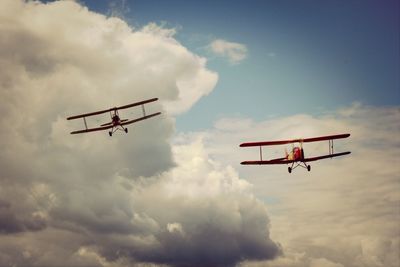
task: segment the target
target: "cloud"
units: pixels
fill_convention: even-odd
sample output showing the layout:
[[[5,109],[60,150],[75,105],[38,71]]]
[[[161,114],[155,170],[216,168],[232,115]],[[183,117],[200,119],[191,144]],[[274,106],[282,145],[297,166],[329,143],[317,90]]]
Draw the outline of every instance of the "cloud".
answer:
[[[167,263],[179,266],[202,266],[206,265],[219,266],[232,266],[243,259],[271,259],[280,253],[280,247],[269,238],[269,221],[264,204],[255,199],[250,191],[251,186],[246,182],[238,177],[237,173],[229,166],[224,167],[210,159],[204,150],[204,146],[201,139],[192,140],[185,138],[183,143],[174,145],[174,156],[178,167],[172,169],[168,172],[164,173],[158,182],[137,193],[134,199],[137,206],[136,210],[142,210],[157,222],[160,228],[155,235],[157,241],[151,250],[140,252],[134,249],[130,250],[134,257],[148,262],[149,258],[159,263]]]
[[[219,76],[206,68],[206,59],[193,54],[174,39],[175,29],[167,29],[152,23],[140,29],[132,29],[122,19],[100,15],[73,1],[62,1],[47,3],[6,0],[0,11],[0,112],[0,149],[0,266],[138,266],[150,263],[175,266],[230,266],[247,259],[272,259],[281,253],[280,246],[269,237],[269,221],[265,205],[251,194],[251,185],[240,178],[232,167],[216,163],[205,150],[202,139],[189,139],[183,136],[181,142],[170,145],[174,132],[174,116],[191,108],[199,99],[213,90]],[[129,134],[116,135],[111,138],[105,133],[70,135],[70,131],[82,128],[83,122],[65,120],[67,116],[124,104],[157,96],[161,100],[148,106],[149,112],[162,111],[163,115],[130,126]],[[87,119],[90,127],[108,121],[107,115]],[[123,110],[120,115],[128,118],[137,115],[135,110]]]
[[[227,41],[222,39],[217,39],[212,42],[209,46],[210,51],[217,55],[228,59],[231,64],[237,64],[244,60],[247,56],[247,47],[243,44],[232,42]]]
[[[316,116],[302,114],[256,121],[246,118],[224,118],[216,122],[213,130],[193,134],[204,136],[205,149],[213,159],[221,164],[231,164],[238,174],[254,185],[254,194],[268,204],[271,223],[271,237],[282,245],[283,256],[268,262],[246,262],[240,266],[387,266],[398,266],[400,262],[398,252],[400,248],[398,207],[400,202],[399,166],[397,162],[400,155],[399,149],[400,113],[399,107],[373,107],[356,103],[350,106]],[[238,148],[239,144],[246,141],[275,140],[300,137],[308,137],[347,132],[352,133],[348,139],[335,141],[335,152],[350,150],[352,155],[313,163],[311,173],[299,168],[289,175],[285,166],[241,166],[240,161],[259,159],[259,151],[255,148]],[[327,142],[304,145],[306,156],[320,155],[328,152]],[[263,148],[264,158],[281,157],[284,152],[284,146]]]

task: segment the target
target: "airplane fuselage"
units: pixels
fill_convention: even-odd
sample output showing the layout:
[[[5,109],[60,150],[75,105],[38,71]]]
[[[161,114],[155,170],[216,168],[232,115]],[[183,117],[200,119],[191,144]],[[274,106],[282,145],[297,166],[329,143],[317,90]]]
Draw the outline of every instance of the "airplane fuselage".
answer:
[[[304,158],[304,152],[303,148],[299,147],[295,146],[297,147],[293,147],[292,151],[288,154],[287,153],[286,157],[288,160],[302,161]]]
[[[118,115],[114,115],[112,118],[112,125],[115,126],[121,125],[121,120]]]

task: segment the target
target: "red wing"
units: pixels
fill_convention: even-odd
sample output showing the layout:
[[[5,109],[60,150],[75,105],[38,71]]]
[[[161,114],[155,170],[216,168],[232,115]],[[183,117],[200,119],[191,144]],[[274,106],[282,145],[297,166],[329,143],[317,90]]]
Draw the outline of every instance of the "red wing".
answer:
[[[351,152],[347,151],[349,152],[334,153],[334,154],[319,156],[318,157],[306,158],[302,161],[304,162],[307,162],[320,160],[323,159],[331,158],[339,156],[347,155],[351,153]]]
[[[74,131],[70,133],[72,134],[77,134],[91,132],[96,131],[100,131],[108,129],[113,128],[112,124],[111,126],[106,126],[94,128],[89,128],[89,129]]]
[[[268,161],[262,160],[264,161],[244,161],[240,163],[243,165],[270,165],[287,164],[295,162],[292,160],[282,160],[278,161],[277,159],[276,161],[270,160],[266,160]]]
[[[114,108],[117,109],[124,109],[136,106],[142,105],[148,103],[153,102],[158,100],[158,98],[154,98],[146,100],[143,101],[130,104]]]
[[[243,165],[271,165],[282,164],[286,164],[294,162],[293,160],[288,160],[284,157],[285,158],[280,158],[269,160],[250,161],[244,161],[240,163]]]
[[[314,142],[319,141],[330,140],[337,139],[346,138],[350,136],[350,134],[340,134],[336,135],[325,136],[310,138],[302,139],[302,142]]]
[[[143,120],[156,116],[161,114],[161,112],[159,112],[145,116],[141,117],[140,118],[131,120],[121,123],[121,125],[126,125],[137,122]]]
[[[254,142],[244,143],[240,144],[240,147],[245,147],[260,146],[279,145],[302,142],[311,142],[327,140],[331,140],[335,139],[346,138],[350,136],[350,134],[341,134],[337,135],[334,135],[318,137],[302,139],[283,140],[275,141],[270,141]]]
[[[274,141],[270,141],[254,142],[244,143],[240,144],[240,147],[245,147],[260,146],[277,145],[281,145],[291,143],[299,142],[299,139],[294,139],[296,140],[290,140]]]

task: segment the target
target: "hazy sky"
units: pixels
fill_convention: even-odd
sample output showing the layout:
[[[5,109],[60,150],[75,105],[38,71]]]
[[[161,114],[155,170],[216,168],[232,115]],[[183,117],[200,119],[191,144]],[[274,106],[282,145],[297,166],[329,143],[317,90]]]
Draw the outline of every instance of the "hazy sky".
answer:
[[[46,1],[0,0],[0,196],[0,266],[82,266],[111,267],[130,266],[351,267],[400,266],[400,162],[399,1],[179,1]],[[239,148],[240,142],[308,137],[351,132],[350,138],[335,142],[335,151],[352,151],[349,156],[312,163],[312,172],[300,168],[289,175],[285,166],[241,166],[240,161],[258,159],[258,148]],[[77,135],[68,134],[84,126],[82,121],[66,121],[68,116],[124,104],[158,96],[160,101],[148,105],[148,112],[162,111],[162,115],[130,126],[128,134],[118,132],[111,138],[105,132]],[[306,157],[327,153],[328,143],[316,143],[305,146]],[[285,146],[264,149],[264,158],[282,157]],[[87,119],[90,127],[108,121],[106,115]],[[133,109],[119,113],[124,119],[136,116],[140,111]]]

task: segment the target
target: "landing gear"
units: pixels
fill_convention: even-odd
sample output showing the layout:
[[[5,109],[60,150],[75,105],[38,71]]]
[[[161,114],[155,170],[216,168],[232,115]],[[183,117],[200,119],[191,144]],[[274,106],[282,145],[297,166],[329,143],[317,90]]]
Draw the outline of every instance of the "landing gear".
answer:
[[[111,138],[112,134],[112,131],[109,131],[109,135]]]
[[[128,129],[126,128],[123,130],[127,133],[128,133]]]
[[[291,173],[295,168],[300,167],[307,169],[310,173],[311,169],[311,166],[306,164],[306,162],[302,161],[296,161],[298,162],[293,162],[288,168],[288,172]]]

